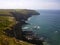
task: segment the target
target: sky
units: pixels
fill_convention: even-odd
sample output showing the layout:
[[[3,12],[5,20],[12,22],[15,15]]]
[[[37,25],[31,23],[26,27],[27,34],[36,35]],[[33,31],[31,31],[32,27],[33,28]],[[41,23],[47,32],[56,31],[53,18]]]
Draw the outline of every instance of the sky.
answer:
[[[60,10],[60,0],[0,0],[0,9],[51,9],[58,10],[56,9]]]

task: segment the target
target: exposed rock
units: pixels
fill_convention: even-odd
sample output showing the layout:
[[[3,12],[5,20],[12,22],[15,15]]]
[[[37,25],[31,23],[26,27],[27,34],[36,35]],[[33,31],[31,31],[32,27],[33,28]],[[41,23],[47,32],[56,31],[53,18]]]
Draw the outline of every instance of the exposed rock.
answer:
[[[25,21],[27,21],[29,17],[33,16],[33,15],[39,15],[39,13],[36,11],[34,10],[21,9],[21,10],[18,10],[18,9],[16,10],[11,9],[11,10],[2,10],[2,12],[4,12],[4,14],[6,14],[7,16],[11,16],[15,18],[16,21],[18,21],[18,23],[16,23],[16,25],[14,25],[14,27],[13,26],[11,31],[8,31],[6,32],[5,30],[6,34],[10,35],[10,33],[13,34],[12,36],[14,36],[16,39],[22,39],[23,36],[23,33],[22,32],[22,26],[27,23]],[[37,38],[33,38],[33,40],[30,41],[28,40],[27,41],[32,43],[35,44],[35,43],[37,44],[40,45],[40,44],[43,45],[42,43],[42,41],[39,40],[36,40]],[[3,13],[0,13],[1,15],[5,16],[5,15],[3,15]],[[9,32],[8,34],[7,32]],[[28,35],[27,37],[29,37]],[[1,12],[1,9],[0,12]],[[40,28],[38,27],[38,28]],[[13,31],[12,31],[13,30]]]

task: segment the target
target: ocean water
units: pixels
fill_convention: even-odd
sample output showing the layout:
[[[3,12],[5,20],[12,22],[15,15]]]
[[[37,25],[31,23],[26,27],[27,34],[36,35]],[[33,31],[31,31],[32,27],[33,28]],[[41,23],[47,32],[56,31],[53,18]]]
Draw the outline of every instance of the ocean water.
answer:
[[[31,24],[29,25],[24,26],[29,28],[26,29],[30,30],[33,30],[37,36],[41,36],[45,37],[46,40],[47,38],[47,42],[51,45],[60,45],[60,10],[36,10],[41,14],[39,15],[33,16],[30,18],[29,19],[27,22]],[[39,29],[34,29],[34,26],[37,26],[35,27],[39,26]]]

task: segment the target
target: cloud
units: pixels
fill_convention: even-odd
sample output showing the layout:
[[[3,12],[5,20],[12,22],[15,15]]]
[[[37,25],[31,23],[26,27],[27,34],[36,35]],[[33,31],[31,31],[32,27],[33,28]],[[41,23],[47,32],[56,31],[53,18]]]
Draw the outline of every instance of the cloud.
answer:
[[[0,8],[6,9],[10,9],[8,8],[12,9],[21,8],[34,9],[60,9],[59,3],[60,5],[60,3],[54,2],[45,2],[48,0],[45,1],[41,0],[43,1],[39,0],[34,0],[36,1],[32,0],[12,0],[14,1],[10,0],[5,1],[7,0],[3,1],[0,1]]]

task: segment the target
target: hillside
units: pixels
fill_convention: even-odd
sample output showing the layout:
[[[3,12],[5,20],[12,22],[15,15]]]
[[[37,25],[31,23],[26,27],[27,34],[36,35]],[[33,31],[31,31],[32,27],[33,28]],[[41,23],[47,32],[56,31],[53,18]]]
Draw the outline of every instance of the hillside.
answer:
[[[7,9],[5,9],[3,10],[3,9],[0,9],[0,45],[33,45],[30,43],[21,40],[16,39],[15,37],[11,37],[6,35],[7,34],[6,32],[3,32],[8,29],[8,30],[12,30],[11,26],[12,27],[18,23],[20,24],[22,24],[22,25],[20,25],[21,26],[24,24],[21,21],[23,19],[23,20],[27,20],[28,18],[31,17],[32,15],[36,15],[39,14],[39,13],[33,10],[26,10],[26,9],[21,9],[19,10],[18,8],[16,11],[15,9],[9,9],[7,10]],[[23,15],[23,18],[21,19],[21,17],[20,17],[21,15]],[[17,15],[20,15],[20,16]],[[20,32],[18,33],[19,34]],[[11,12],[12,12],[12,13]],[[17,20],[16,20],[17,19]],[[20,23],[19,23],[20,22]],[[18,30],[18,29],[17,29]],[[20,30],[19,30],[20,31]],[[22,31],[22,30],[21,30]],[[21,37],[21,36],[20,36]]]

